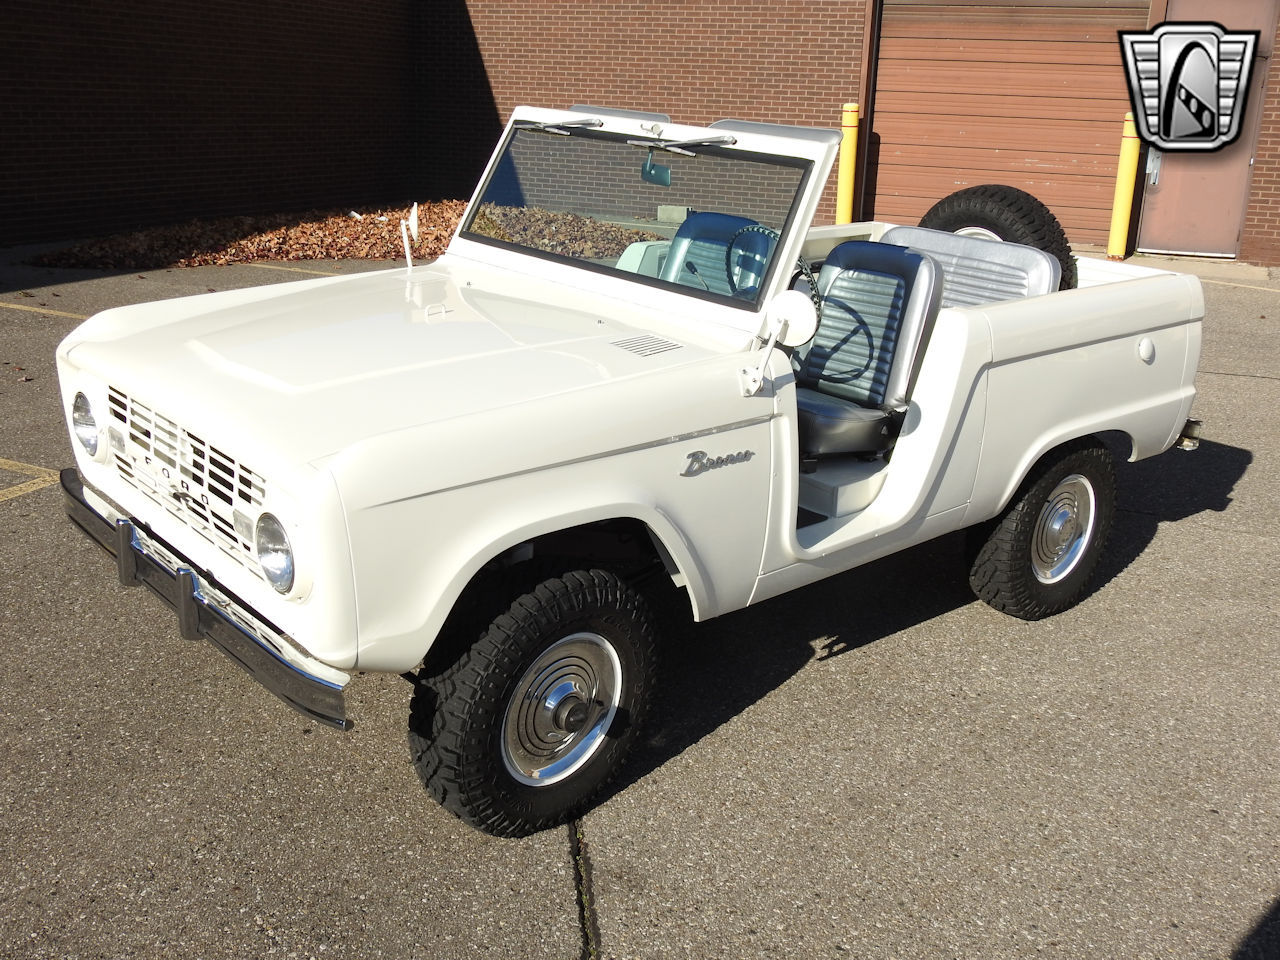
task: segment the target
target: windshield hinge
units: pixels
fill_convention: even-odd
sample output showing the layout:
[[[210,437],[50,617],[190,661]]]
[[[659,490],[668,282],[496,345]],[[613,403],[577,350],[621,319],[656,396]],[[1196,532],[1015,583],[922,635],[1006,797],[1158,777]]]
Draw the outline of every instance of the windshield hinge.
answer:
[[[782,324],[774,324],[771,329],[767,340],[759,357],[759,362],[753,367],[746,367],[741,370],[743,395],[747,397],[754,396],[760,392],[765,382],[767,369],[771,355],[778,341],[782,328]]]

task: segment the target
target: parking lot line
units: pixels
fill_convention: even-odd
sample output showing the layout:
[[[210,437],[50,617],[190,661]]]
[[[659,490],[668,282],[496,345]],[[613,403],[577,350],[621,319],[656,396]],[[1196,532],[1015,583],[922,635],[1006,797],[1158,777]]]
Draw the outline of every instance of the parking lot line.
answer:
[[[58,482],[59,476],[58,471],[6,459],[0,457],[0,470],[33,477],[33,479],[8,487],[0,488],[0,502],[10,500]]]
[[[283,266],[270,263],[250,263],[245,265],[257,268],[324,276],[334,276],[339,275],[335,272],[331,271],[324,271],[295,267]]]
[[[1228,281],[1209,278],[1201,278],[1201,282],[1233,287],[1256,290],[1273,293],[1280,293],[1280,288],[1259,286],[1250,284],[1245,284],[1233,281]]]
[[[35,307],[23,304],[19,304],[7,301],[0,301],[0,309],[12,309],[79,320],[87,320],[88,316],[51,309],[44,307]]]

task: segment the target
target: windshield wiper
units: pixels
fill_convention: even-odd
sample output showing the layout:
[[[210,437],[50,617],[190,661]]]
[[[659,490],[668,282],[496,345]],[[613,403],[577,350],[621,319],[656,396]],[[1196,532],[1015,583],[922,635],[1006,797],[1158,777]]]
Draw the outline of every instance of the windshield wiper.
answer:
[[[725,145],[733,145],[737,142],[736,138],[728,135],[717,136],[680,141],[646,140],[628,140],[627,144],[648,149],[658,149],[685,156],[696,156],[695,152],[686,148],[696,146]]]
[[[571,130],[564,128],[597,128],[603,126],[603,120],[595,118],[585,118],[578,120],[536,123],[530,122],[522,122],[515,125],[515,130],[524,130],[536,132],[544,132],[567,136],[571,135]]]

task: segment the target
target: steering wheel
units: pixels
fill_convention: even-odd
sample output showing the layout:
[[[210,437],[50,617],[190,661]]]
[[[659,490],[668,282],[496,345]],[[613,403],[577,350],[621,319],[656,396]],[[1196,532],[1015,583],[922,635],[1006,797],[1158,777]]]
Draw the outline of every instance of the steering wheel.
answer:
[[[731,237],[726,248],[726,274],[731,294],[738,295],[739,291],[734,276],[733,254],[736,242],[746,234],[762,234],[776,243],[780,236],[779,232],[761,224],[753,223],[739,228]],[[763,280],[763,270],[758,279]],[[767,265],[767,256],[764,261]]]

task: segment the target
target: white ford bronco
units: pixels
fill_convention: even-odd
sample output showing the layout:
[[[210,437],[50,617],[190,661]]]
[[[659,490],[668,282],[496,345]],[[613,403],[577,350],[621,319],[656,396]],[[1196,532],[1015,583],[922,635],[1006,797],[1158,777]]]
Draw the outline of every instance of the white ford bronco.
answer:
[[[1195,277],[1102,261],[1055,257],[1029,245],[993,240],[978,216],[957,233],[874,222],[810,226],[839,143],[837,132],[729,120],[694,128],[655,114],[577,106],[569,110],[517,108],[445,255],[430,264],[111,309],[86,321],[57,350],[61,390],[77,466],[61,476],[69,516],[114,556],[121,583],[147,585],[176,610],[183,637],[210,639],[271,691],[318,722],[349,727],[343,692],[357,670],[403,673],[414,681],[408,731],[414,764],[431,795],[467,822],[497,835],[525,834],[580,815],[620,765],[644,718],[662,645],[647,595],[656,582],[681,590],[698,621],[736,610],[952,531],[968,528],[973,590],[996,608],[1029,620],[1057,613],[1082,597],[1103,547],[1114,508],[1113,448],[1136,460],[1195,443],[1199,424],[1189,419],[1201,341],[1202,293]]]

